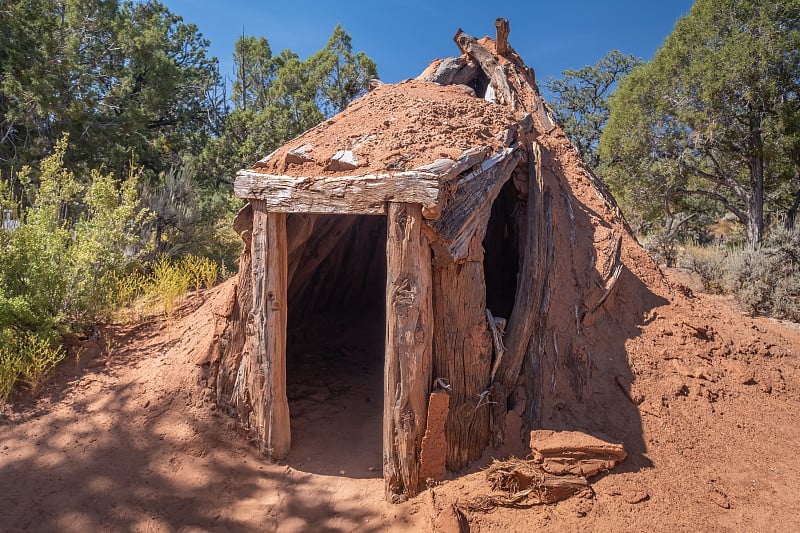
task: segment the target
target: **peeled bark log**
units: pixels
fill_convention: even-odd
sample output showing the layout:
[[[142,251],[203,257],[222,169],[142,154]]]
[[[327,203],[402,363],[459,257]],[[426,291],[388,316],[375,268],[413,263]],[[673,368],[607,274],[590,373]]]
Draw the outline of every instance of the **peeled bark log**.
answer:
[[[419,467],[421,446],[426,427],[428,396],[431,386],[432,322],[431,277],[431,252],[422,230],[421,206],[415,205],[390,203],[387,209],[387,281],[386,298],[387,314],[383,440],[383,467],[387,499],[394,501],[415,495],[420,489]]]
[[[496,50],[498,55],[503,56],[508,52],[508,37],[510,29],[508,20],[503,18],[497,18],[495,22],[496,30]]]
[[[247,354],[243,360],[245,369],[244,378],[250,411],[250,425],[254,432],[259,449],[270,457],[281,458],[288,452],[291,443],[289,412],[286,391],[286,375],[285,358],[287,311],[287,256],[286,215],[267,211],[263,202],[253,199],[253,231],[252,242],[253,264],[253,304],[248,326],[250,341]]]
[[[462,52],[466,54],[476,62],[490,81],[496,92],[501,96],[499,103],[508,105],[513,109],[517,108],[517,98],[510,86],[506,72],[503,66],[499,65],[494,55],[478,43],[477,39],[465,33],[460,28],[454,37],[454,40]]]
[[[517,161],[517,152],[515,148],[505,148],[500,151],[454,183],[456,191],[439,218],[430,224],[435,234],[432,244],[438,262],[442,264],[461,261],[468,256],[471,239],[479,229],[484,232],[491,212],[491,206],[505,182],[509,179]]]

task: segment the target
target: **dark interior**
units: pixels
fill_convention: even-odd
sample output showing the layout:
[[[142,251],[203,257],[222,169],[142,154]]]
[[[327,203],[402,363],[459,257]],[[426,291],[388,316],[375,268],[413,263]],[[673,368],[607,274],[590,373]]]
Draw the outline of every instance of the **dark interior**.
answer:
[[[484,98],[486,94],[487,89],[490,83],[489,79],[482,70],[478,69],[477,75],[475,77],[468,85],[475,90],[476,97],[480,98]]]
[[[516,292],[519,260],[518,253],[518,229],[515,224],[517,218],[515,214],[520,205],[516,189],[510,179],[504,186],[493,204],[491,214],[483,244],[484,250],[484,266],[486,286],[486,301],[487,307],[495,317],[509,318],[512,311]]]
[[[381,216],[315,215],[314,228],[308,242],[300,254],[293,276],[290,266],[287,350],[287,387],[292,429],[292,456],[304,462],[296,466],[320,473],[340,475],[343,470],[350,477],[380,477],[382,429],[386,264],[386,218]],[[341,467],[327,472],[333,462]],[[328,443],[327,447],[319,447],[320,442]]]

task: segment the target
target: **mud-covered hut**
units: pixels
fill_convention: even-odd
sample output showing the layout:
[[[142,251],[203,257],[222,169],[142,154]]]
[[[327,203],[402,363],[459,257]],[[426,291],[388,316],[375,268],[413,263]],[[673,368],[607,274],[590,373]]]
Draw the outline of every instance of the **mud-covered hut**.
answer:
[[[533,73],[507,43],[508,23],[499,18],[497,38],[475,39],[459,30],[454,39],[462,55],[434,62],[416,79],[377,87],[336,116],[315,127],[236,176],[235,195],[249,201],[233,224],[244,240],[236,297],[212,367],[218,404],[229,407],[264,453],[278,459],[290,451],[292,424],[286,385],[287,321],[302,325],[320,309],[373,316],[383,329],[383,474],[389,499],[416,494],[428,479],[439,479],[479,458],[487,447],[526,441],[525,431],[543,427],[603,426],[610,412],[607,386],[593,388],[591,376],[598,365],[616,364],[615,377],[629,380],[630,369],[616,355],[649,304],[647,284],[660,283],[658,270],[633,240],[612,199],[579,157],[540,96]]]

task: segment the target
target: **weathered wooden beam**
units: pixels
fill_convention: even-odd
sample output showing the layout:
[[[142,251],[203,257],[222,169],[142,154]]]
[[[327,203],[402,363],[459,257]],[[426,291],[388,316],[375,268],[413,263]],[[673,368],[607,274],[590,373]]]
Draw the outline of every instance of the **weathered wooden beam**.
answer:
[[[540,330],[548,307],[550,274],[553,258],[553,234],[551,200],[549,192],[545,188],[542,172],[542,152],[538,143],[533,142],[530,148],[528,166],[529,171],[527,207],[522,225],[520,266],[513,310],[508,321],[504,338],[505,353],[494,374],[494,380],[490,388],[493,402],[492,432],[493,444],[498,447],[503,439],[507,400],[516,385],[525,356],[529,349],[537,326]]]
[[[497,94],[501,96],[499,103],[506,104],[516,110],[517,104],[517,99],[509,84],[505,70],[497,61],[494,55],[479,43],[476,38],[467,34],[460,29],[455,33],[454,40],[461,51],[466,54],[476,62],[484,73],[489,79]]]
[[[489,380],[492,350],[492,339],[486,324],[486,295],[483,262],[482,235],[473,235],[472,246],[468,246],[469,255],[463,262],[435,264],[433,272],[434,336],[434,350],[433,377],[442,379],[450,388],[450,408],[445,427],[447,449],[446,462],[448,470],[458,471],[479,457],[489,442],[489,406],[478,404]]]
[[[438,174],[443,184],[449,183],[463,172],[484,161],[489,157],[492,149],[488,146],[482,146],[468,149],[463,152],[457,161],[449,159],[437,159],[432,163],[418,167],[414,171]]]
[[[415,495],[420,489],[419,467],[422,441],[426,428],[428,395],[431,387],[433,329],[431,251],[422,231],[422,214],[419,205],[390,203],[387,209],[387,258],[385,384],[383,431],[383,468],[387,498],[391,501],[397,501]]]
[[[523,358],[532,334],[533,327],[537,319],[535,302],[538,295],[534,289],[540,274],[537,270],[539,258],[538,252],[539,232],[540,228],[536,221],[541,214],[541,207],[542,170],[541,151],[539,145],[534,142],[529,151],[528,163],[529,175],[528,186],[530,191],[534,191],[533,195],[529,194],[527,205],[524,241],[520,243],[522,257],[513,309],[508,321],[504,341],[506,350],[504,359],[497,369],[496,376],[505,387],[509,387],[515,382],[521,368]]]
[[[471,239],[477,229],[485,226],[491,213],[491,205],[505,182],[509,179],[517,161],[517,150],[513,148],[504,148],[488,159],[479,164],[474,169],[451,184],[456,189],[454,195],[447,203],[439,218],[429,224],[435,235],[432,245],[438,262],[460,261],[466,257]]]
[[[264,201],[252,199],[253,212],[252,256],[253,304],[248,329],[250,340],[246,365],[246,385],[249,396],[251,411],[250,425],[254,431],[257,444],[261,451],[273,458],[281,458],[289,451],[291,440],[289,411],[286,390],[286,362],[287,288],[287,257],[286,214],[269,212]]]
[[[275,212],[335,213],[340,214],[386,214],[386,202],[409,203],[418,204],[427,209],[436,208],[440,194],[440,177],[434,173],[416,172],[405,172],[355,176],[337,176],[297,177],[272,175],[250,170],[238,171],[234,186],[235,195],[239,198],[262,200],[268,210]]]

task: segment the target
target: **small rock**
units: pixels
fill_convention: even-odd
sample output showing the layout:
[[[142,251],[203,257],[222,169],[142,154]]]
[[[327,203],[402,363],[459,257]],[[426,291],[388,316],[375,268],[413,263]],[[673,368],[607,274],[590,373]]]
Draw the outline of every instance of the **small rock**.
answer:
[[[461,84],[454,86],[463,90],[469,95],[473,97],[477,96],[475,90],[471,87],[467,85]]]
[[[340,150],[334,154],[328,166],[328,170],[337,171],[341,171],[354,170],[360,165],[354,153],[350,150]]]
[[[556,475],[571,474],[590,477],[600,472],[610,470],[627,456],[622,444],[609,442],[587,434],[571,431],[534,430],[530,432],[530,445],[534,463],[542,464],[543,471]]]
[[[628,491],[623,494],[623,498],[625,502],[634,505],[649,500],[649,494],[645,491],[639,490],[637,491]]]
[[[285,156],[285,162],[288,164],[297,164],[299,165],[313,160],[312,159],[309,154],[314,149],[310,144],[306,143],[287,152]]]

